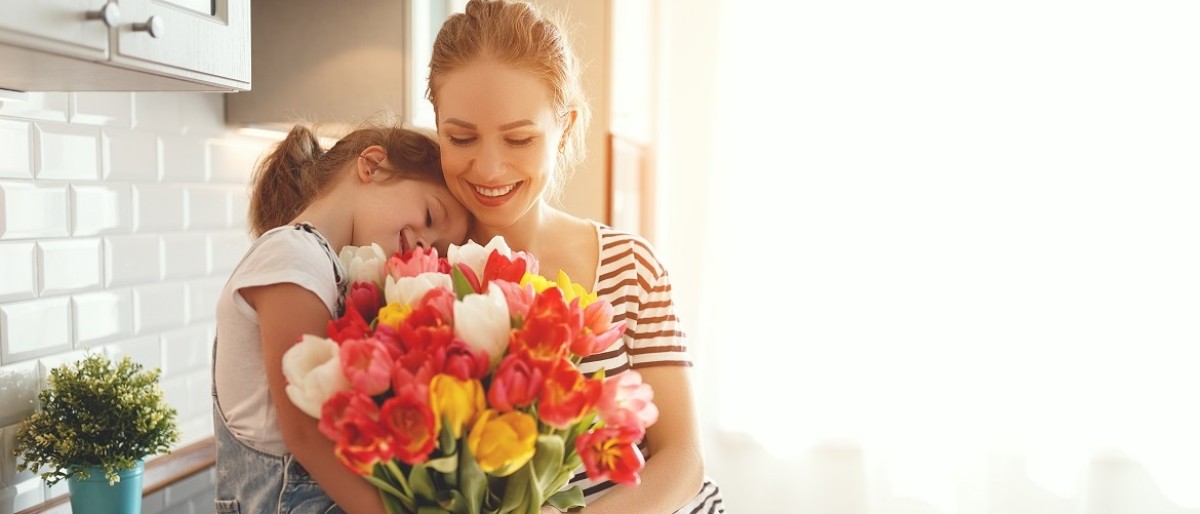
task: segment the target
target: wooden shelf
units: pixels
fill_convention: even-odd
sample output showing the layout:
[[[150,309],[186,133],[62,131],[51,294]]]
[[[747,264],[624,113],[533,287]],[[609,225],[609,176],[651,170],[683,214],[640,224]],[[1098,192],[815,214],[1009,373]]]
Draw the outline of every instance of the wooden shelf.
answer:
[[[146,462],[143,478],[143,496],[151,494],[197,473],[202,472],[215,465],[215,440],[211,437],[177,449],[169,454],[154,458]],[[69,495],[63,495],[31,508],[20,511],[16,514],[70,514]]]

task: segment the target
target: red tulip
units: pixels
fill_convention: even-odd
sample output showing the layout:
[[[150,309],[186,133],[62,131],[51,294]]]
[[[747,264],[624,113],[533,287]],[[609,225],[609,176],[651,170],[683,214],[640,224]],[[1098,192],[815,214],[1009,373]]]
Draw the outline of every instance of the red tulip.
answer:
[[[327,328],[328,337],[339,344],[348,339],[362,339],[368,337],[371,331],[370,327],[358,310],[353,308],[348,308],[342,316],[335,320],[328,321]]]
[[[595,481],[610,480],[616,483],[630,485],[638,485],[640,481],[639,471],[644,467],[644,458],[636,444],[644,435],[644,431],[636,427],[623,427],[617,428],[605,427],[586,432],[576,439],[576,448],[584,464],[588,477]]]
[[[381,409],[381,417],[383,424],[393,437],[392,455],[403,462],[410,464],[417,464],[425,461],[434,448],[437,439],[438,429],[437,419],[429,403],[427,388],[408,388],[397,391],[397,395],[385,401]]]
[[[544,381],[542,371],[530,363],[526,356],[517,354],[510,354],[503,359],[495,372],[487,393],[489,405],[494,409],[502,413],[529,406],[540,394]]]
[[[342,419],[337,423],[339,427],[339,436],[334,445],[335,455],[346,467],[361,475],[369,475],[374,464],[391,457],[391,438],[379,423],[380,412],[373,402],[364,402],[351,400],[343,413]]]
[[[460,380],[474,379],[478,380],[482,379],[489,369],[490,358],[487,352],[481,349],[474,348],[461,339],[455,338],[448,343],[437,348],[432,352],[433,366],[435,372],[449,374]]]
[[[376,318],[380,309],[383,305],[383,293],[378,284],[372,281],[361,281],[352,283],[346,298],[347,310],[355,310],[368,322]]]
[[[483,285],[495,280],[502,280],[510,282],[519,283],[526,272],[528,267],[524,258],[518,255],[511,257],[504,256],[499,251],[493,250],[487,259],[484,270],[483,281]]]
[[[538,416],[543,422],[560,429],[564,429],[577,422],[592,409],[600,393],[601,385],[599,381],[584,377],[572,363],[565,359],[559,359],[550,370],[544,383],[538,402]]]

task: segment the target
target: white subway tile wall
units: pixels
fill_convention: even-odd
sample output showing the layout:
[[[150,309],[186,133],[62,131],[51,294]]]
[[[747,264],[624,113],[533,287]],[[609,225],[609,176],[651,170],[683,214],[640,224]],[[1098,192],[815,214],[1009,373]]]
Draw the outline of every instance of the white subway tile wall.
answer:
[[[35,168],[35,177],[44,180],[76,180],[81,181],[96,180],[100,177],[99,152],[100,131],[94,127],[52,123],[51,122],[35,124],[34,142],[37,158]]]
[[[43,388],[50,369],[96,350],[113,356],[126,355],[148,367],[163,369],[162,383],[169,402],[179,413],[183,446],[211,436],[210,370],[216,301],[227,276],[250,243],[245,221],[252,167],[273,141],[238,134],[224,127],[224,99],[217,93],[30,93],[20,101],[0,99],[0,514],[12,514],[66,493],[65,484],[48,489],[32,472],[15,472],[17,462],[11,453],[17,425],[35,410],[37,392]],[[142,512],[212,512],[213,471],[206,470],[147,497]]]
[[[31,123],[15,121],[0,120],[0,178],[32,178],[31,150],[32,146],[30,139],[31,135]]]

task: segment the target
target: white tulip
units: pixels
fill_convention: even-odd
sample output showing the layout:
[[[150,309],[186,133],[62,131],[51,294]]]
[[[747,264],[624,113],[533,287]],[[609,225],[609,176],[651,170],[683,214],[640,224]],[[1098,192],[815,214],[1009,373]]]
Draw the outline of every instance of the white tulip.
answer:
[[[447,274],[438,272],[428,272],[412,277],[393,278],[389,275],[385,277],[384,294],[387,304],[414,305],[431,289],[440,287],[453,291],[453,285],[451,276]]]
[[[319,420],[323,403],[340,390],[349,390],[351,386],[343,374],[339,356],[339,347],[333,340],[306,334],[301,340],[286,351],[282,359],[283,371],[288,383],[285,390],[288,397],[300,410]]]
[[[507,301],[502,290],[495,284],[489,284],[488,294],[471,294],[454,303],[454,334],[473,348],[482,349],[489,355],[491,368],[497,366],[507,348],[511,326]]]
[[[463,262],[474,271],[477,277],[483,278],[485,266],[488,258],[495,249],[504,257],[511,257],[511,250],[502,236],[497,235],[485,246],[481,246],[472,240],[461,246],[452,244],[448,248],[447,259],[451,267]]]
[[[369,246],[360,247],[352,246],[344,246],[339,253],[339,259],[347,273],[351,282],[373,282],[382,287],[384,284],[383,280],[387,258],[382,248],[377,243],[373,243]]]

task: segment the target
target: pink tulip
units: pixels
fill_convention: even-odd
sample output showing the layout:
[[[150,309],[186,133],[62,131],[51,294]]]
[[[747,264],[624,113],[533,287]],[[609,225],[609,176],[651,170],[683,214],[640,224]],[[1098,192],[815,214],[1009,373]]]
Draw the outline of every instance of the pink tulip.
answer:
[[[372,396],[379,395],[389,388],[392,363],[387,350],[383,343],[373,338],[367,339],[351,339],[344,342],[341,347],[339,357],[343,367],[343,373],[355,389]]]
[[[387,274],[395,278],[408,277],[414,277],[423,273],[438,272],[439,262],[437,248],[424,249],[420,247],[416,247],[405,253],[395,252],[387,261],[385,267]]]
[[[602,385],[597,407],[600,416],[609,426],[635,426],[643,428],[653,425],[657,420],[659,412],[653,401],[653,390],[651,386],[643,382],[640,374],[634,370],[629,370],[622,373],[606,378]]]

